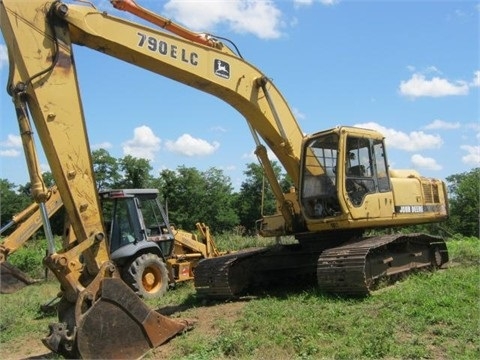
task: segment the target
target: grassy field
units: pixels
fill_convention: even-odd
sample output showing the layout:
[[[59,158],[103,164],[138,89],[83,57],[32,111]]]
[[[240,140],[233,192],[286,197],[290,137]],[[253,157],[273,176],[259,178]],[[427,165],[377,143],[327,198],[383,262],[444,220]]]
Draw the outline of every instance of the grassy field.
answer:
[[[192,318],[198,321],[194,329],[175,338],[167,344],[146,355],[147,359],[383,359],[480,359],[480,247],[478,238],[456,238],[448,241],[451,262],[449,268],[431,273],[419,273],[363,299],[349,299],[327,296],[314,288],[281,290],[262,296],[236,302],[206,303],[197,298],[192,284],[185,284],[167,293],[165,297],[148,304],[157,309],[176,308],[170,316],[181,318]],[[21,351],[26,340],[45,336],[48,323],[56,321],[55,315],[44,316],[39,310],[39,306],[55,296],[58,286],[56,282],[49,282],[28,287],[15,294],[0,296],[0,357],[5,358],[25,358],[30,353]]]

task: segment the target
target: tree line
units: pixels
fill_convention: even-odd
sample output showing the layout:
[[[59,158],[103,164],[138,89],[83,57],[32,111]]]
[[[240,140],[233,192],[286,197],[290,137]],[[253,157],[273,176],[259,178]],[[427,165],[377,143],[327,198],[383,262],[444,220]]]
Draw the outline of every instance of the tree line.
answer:
[[[238,191],[235,191],[230,178],[221,170],[214,167],[201,171],[193,167],[180,166],[175,170],[161,170],[157,177],[152,175],[153,168],[148,160],[128,155],[122,158],[115,158],[105,149],[92,151],[93,169],[98,190],[129,188],[154,188],[159,189],[161,201],[168,211],[169,219],[172,224],[187,231],[195,231],[197,222],[206,223],[214,233],[228,232],[233,230],[240,234],[256,234],[256,221],[264,214],[274,214],[276,207],[275,197],[263,177],[263,171],[260,165],[253,162],[246,165],[245,178]],[[29,205],[32,201],[30,194],[30,183],[19,185],[10,182],[6,179],[0,179],[0,201],[1,225],[4,226],[11,218]],[[53,232],[59,236],[63,230],[63,211],[60,211],[50,219]],[[291,186],[291,182],[278,163],[274,163],[274,170],[286,191]],[[54,184],[51,172],[42,173],[45,184],[49,187]]]
[[[201,171],[193,167],[178,166],[176,170],[161,170],[157,177],[152,175],[153,168],[148,160],[128,155],[122,158],[115,158],[104,148],[92,152],[94,171],[98,190],[121,188],[159,188],[162,202],[168,211],[170,221],[178,227],[188,231],[193,231],[197,222],[205,222],[214,233],[234,232],[244,235],[251,235],[256,233],[257,220],[263,216],[275,213],[276,203],[272,192],[264,176],[262,167],[254,162],[246,164],[245,177],[239,189],[235,190],[229,177],[221,170],[214,167]],[[429,232],[452,234],[460,234],[464,236],[479,236],[480,168],[475,168],[468,172],[451,175],[446,178],[449,196],[449,204],[450,216],[447,222],[441,224],[441,228],[429,226]],[[30,184],[19,185],[11,183],[6,179],[0,179],[0,210],[2,226],[31,203]],[[292,185],[290,178],[282,170],[281,166],[274,162],[274,170],[283,190],[287,192]],[[52,217],[52,230],[60,236],[63,229],[63,215],[61,210],[58,215]],[[53,176],[47,172],[42,175],[47,186],[53,185]]]

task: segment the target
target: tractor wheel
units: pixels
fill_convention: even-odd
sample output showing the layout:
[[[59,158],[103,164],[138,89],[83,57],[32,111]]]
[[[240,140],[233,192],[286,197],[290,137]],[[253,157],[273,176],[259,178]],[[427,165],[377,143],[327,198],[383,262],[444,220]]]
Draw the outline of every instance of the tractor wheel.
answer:
[[[146,299],[158,298],[164,295],[167,290],[168,284],[168,273],[167,268],[163,260],[155,254],[147,253],[135,258],[126,268],[124,274],[124,281],[140,296]]]

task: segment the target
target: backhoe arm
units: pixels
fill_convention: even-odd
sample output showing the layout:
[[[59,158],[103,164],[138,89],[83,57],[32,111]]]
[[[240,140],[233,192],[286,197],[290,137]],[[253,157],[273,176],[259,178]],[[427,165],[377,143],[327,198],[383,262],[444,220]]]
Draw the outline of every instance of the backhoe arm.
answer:
[[[76,76],[75,69],[72,65],[72,56],[68,32],[63,31],[58,23],[49,22],[49,4],[42,2],[24,2],[2,1],[1,16],[2,31],[8,48],[10,63],[9,91],[13,97],[19,98],[27,104],[54,178],[75,233],[79,242],[88,240],[92,245],[85,258],[89,273],[96,274],[102,263],[109,260],[102,225],[100,206],[97,198],[90,151]],[[77,280],[72,275],[72,269],[62,265],[70,260],[58,254],[51,259],[51,267],[58,267],[54,273],[61,273],[59,278],[70,298],[76,298],[76,292],[82,290],[81,284],[77,283],[80,273],[76,270]],[[68,275],[70,283],[64,281]]]
[[[11,222],[4,227],[0,233],[10,227],[9,224],[15,225],[15,230],[5,237],[0,244],[0,263],[6,261],[8,255],[9,255],[17,250],[30,238],[39,230],[42,225],[42,220],[38,204],[37,203],[33,203],[18,214],[13,217]],[[49,196],[45,203],[48,215],[52,216],[63,206],[61,198],[56,186],[52,186],[49,190]]]
[[[4,0],[0,3],[0,25],[7,46],[10,63],[8,90],[15,102],[30,113],[77,240],[63,249],[46,257],[45,262],[61,284],[62,300],[58,310],[59,323],[51,325],[51,334],[43,341],[47,347],[70,358],[139,358],[150,348],[157,346],[185,329],[188,324],[170,319],[150,309],[124,284],[109,257],[100,206],[94,176],[89,144],[73,59],[71,33],[64,20],[58,17],[69,11],[65,4],[36,0],[26,1]],[[24,112],[19,118],[25,118],[28,114]],[[78,261],[81,255],[84,263]]]

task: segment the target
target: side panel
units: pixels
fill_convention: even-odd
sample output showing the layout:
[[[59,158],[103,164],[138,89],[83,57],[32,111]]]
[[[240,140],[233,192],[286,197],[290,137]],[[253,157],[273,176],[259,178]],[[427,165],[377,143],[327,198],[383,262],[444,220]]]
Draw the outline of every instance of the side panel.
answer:
[[[350,214],[353,219],[364,219],[387,218],[392,218],[394,211],[394,205],[393,196],[392,192],[388,192],[382,193],[367,194],[359,206],[354,206],[350,201],[349,204]]]
[[[414,176],[405,178],[399,177],[392,177],[391,181],[393,187],[395,199],[395,216],[399,219],[414,219],[435,218],[439,220],[446,219],[448,215],[447,206],[447,198],[442,181]]]

